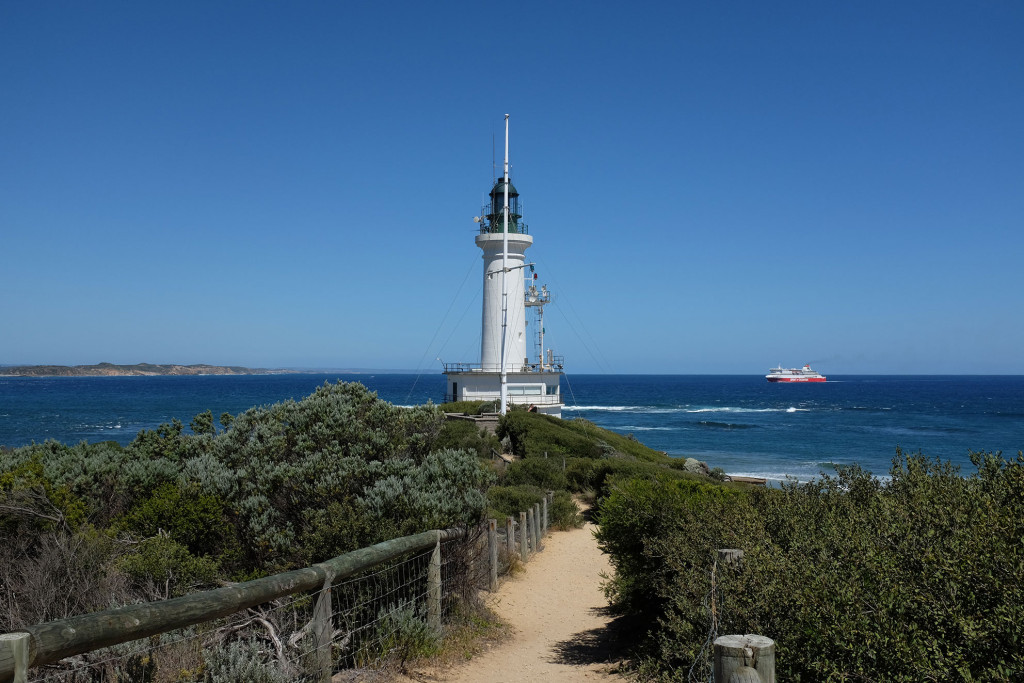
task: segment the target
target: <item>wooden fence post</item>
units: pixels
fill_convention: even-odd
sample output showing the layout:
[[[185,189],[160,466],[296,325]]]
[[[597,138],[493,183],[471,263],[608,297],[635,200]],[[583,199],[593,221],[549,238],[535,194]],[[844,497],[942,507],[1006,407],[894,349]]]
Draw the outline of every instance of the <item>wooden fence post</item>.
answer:
[[[515,539],[515,524],[511,516],[507,516],[506,519],[506,538],[507,552],[510,558],[516,553]]]
[[[548,533],[549,525],[549,499],[552,495],[552,491],[548,491],[542,500],[542,533],[545,537]]]
[[[524,563],[528,561],[528,539],[529,535],[527,521],[527,513],[520,510],[520,543],[521,549],[520,553],[521,559]]]
[[[533,507],[528,507],[526,511],[527,527],[527,534],[529,538],[529,542],[531,553],[535,553],[539,550],[536,541],[534,521],[535,522]]]
[[[0,634],[0,661],[10,662],[13,673],[13,683],[26,683],[29,663],[30,634],[25,632]]]
[[[543,545],[541,539],[541,515],[540,504],[536,503],[533,507],[534,516],[533,521],[534,526],[533,531],[537,550],[539,551],[543,549]]]
[[[489,561],[489,590],[494,593],[498,588],[498,546],[496,526],[496,519],[488,519],[488,539]]]
[[[437,532],[437,540],[428,566],[427,581],[427,599],[428,623],[431,628],[439,630],[441,626],[441,555],[440,532]]]
[[[718,560],[721,565],[735,567],[741,566],[744,558],[744,551],[741,549],[717,549]]]
[[[722,635],[714,641],[714,680],[724,683],[746,683],[750,681],[758,681],[762,683],[775,683],[775,642],[771,639],[761,635]],[[758,677],[752,679],[752,674]]]
[[[331,592],[334,576],[333,572],[328,572],[323,585],[319,593],[313,614],[313,625],[314,643],[316,650],[316,659],[320,673],[320,679],[322,683],[330,683],[332,675],[333,660],[332,651],[333,629]]]

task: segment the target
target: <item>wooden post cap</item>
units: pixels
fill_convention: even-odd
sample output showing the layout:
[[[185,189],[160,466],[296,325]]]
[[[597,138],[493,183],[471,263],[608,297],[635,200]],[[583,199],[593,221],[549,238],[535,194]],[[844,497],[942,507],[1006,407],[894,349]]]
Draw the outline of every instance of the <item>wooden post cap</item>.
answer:
[[[751,634],[744,635],[726,635],[718,637],[714,642],[715,647],[722,647],[732,655],[741,656],[745,654],[749,657],[751,653],[744,653],[744,650],[753,650],[754,654],[761,650],[774,649],[774,641],[768,637]]]
[[[718,549],[717,552],[719,562],[732,566],[742,563],[744,556],[744,551],[741,549]]]
[[[714,642],[714,675],[716,681],[733,682],[733,674],[740,674],[735,683],[744,683],[748,681],[760,683],[775,683],[775,644],[772,639],[759,635],[747,634],[745,635],[727,635],[718,637]],[[756,678],[749,678],[749,673],[741,670],[748,668],[754,670]]]

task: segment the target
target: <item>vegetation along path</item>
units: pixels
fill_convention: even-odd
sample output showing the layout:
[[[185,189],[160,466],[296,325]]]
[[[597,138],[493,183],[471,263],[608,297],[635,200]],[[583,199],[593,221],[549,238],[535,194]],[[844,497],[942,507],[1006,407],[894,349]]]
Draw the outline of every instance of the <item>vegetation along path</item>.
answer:
[[[588,522],[583,528],[549,534],[544,540],[544,550],[531,558],[522,572],[503,582],[498,592],[487,598],[490,608],[513,629],[508,639],[453,670],[428,676],[413,674],[417,680],[440,680],[455,683],[476,683],[482,681],[498,683],[521,683],[535,681],[618,681],[625,680],[610,671],[616,665],[614,648],[609,648],[607,602],[601,590],[602,575],[612,572],[607,558],[599,549],[593,535],[594,526]]]

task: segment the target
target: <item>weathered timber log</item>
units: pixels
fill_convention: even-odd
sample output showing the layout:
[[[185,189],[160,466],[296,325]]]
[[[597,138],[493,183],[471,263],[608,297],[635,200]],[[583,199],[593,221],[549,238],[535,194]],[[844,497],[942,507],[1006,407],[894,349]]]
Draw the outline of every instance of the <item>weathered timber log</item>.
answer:
[[[524,563],[528,561],[528,540],[529,534],[527,520],[527,513],[523,511],[520,511],[520,543],[521,549],[520,551],[521,559]]]
[[[516,553],[515,536],[515,524],[511,516],[507,516],[506,519],[506,536],[507,552],[510,559]]]
[[[762,683],[761,679],[756,670],[750,667],[745,666],[737,668],[733,671],[728,680],[727,683]]]
[[[727,635],[718,637],[714,642],[714,680],[728,682],[734,673],[743,668],[755,669],[761,683],[775,683],[775,644],[773,640],[764,636],[748,634],[749,635]],[[740,678],[741,682],[748,679]]]
[[[718,549],[717,554],[719,563],[724,566],[738,567],[742,565],[744,555],[744,551],[741,549]]]
[[[387,541],[339,556],[313,566],[239,584],[159,602],[132,605],[27,627],[23,631],[30,634],[28,661],[30,667],[41,666],[75,655],[224,617],[245,609],[292,594],[317,590],[326,584],[329,575],[335,583],[357,573],[414,552],[421,552],[437,545],[440,541],[464,536],[464,530],[431,531]],[[0,656],[0,683],[11,682],[14,671],[13,659]]]
[[[0,666],[8,666],[13,673],[13,683],[26,683],[29,658],[30,634],[26,632],[14,632],[0,635]]]
[[[495,519],[488,519],[488,539],[489,561],[489,588],[490,592],[496,592],[498,588],[498,545],[496,525],[497,523]]]
[[[441,599],[442,595],[441,578],[441,549],[442,534],[438,532],[427,532],[434,534],[436,539],[428,567],[427,588],[428,625],[436,632],[440,630],[441,624]]]
[[[549,499],[551,498],[552,492],[548,491],[542,499],[542,521],[541,532],[544,537],[548,534],[549,524]]]
[[[526,511],[526,519],[527,535],[529,540],[530,552],[535,554],[539,549],[536,542],[534,512],[533,507],[528,507]]]
[[[315,648],[321,683],[330,683],[332,672],[333,660],[331,650],[333,631],[331,588],[333,584],[333,576],[328,575],[318,596],[313,615],[313,629]]]
[[[533,507],[533,530],[535,546],[538,551],[543,550],[543,546],[541,538],[541,520],[540,522],[541,513],[540,504],[536,503]]]

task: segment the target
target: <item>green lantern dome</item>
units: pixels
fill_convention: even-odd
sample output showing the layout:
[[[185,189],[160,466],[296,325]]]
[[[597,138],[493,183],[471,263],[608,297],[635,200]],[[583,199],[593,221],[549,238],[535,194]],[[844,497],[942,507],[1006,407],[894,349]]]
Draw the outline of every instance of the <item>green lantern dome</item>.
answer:
[[[503,212],[505,189],[504,179],[500,178],[495,183],[490,193],[490,204],[484,209],[487,222],[481,226],[481,232],[501,233],[504,225]],[[510,233],[527,233],[527,226],[523,221],[519,201],[519,194],[509,179],[508,190],[509,215],[508,228]]]

